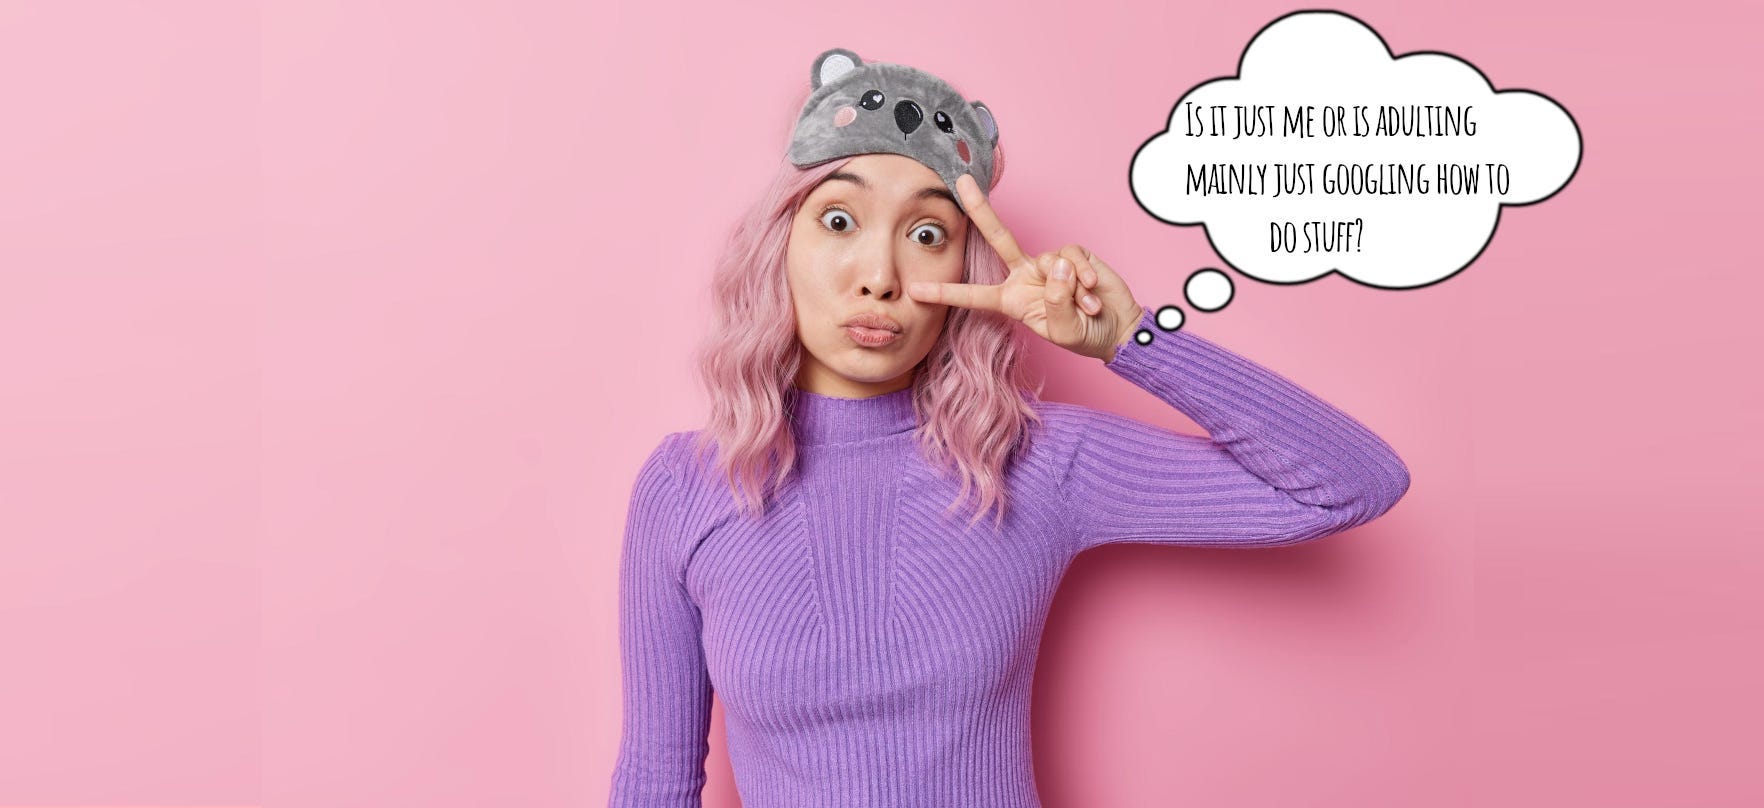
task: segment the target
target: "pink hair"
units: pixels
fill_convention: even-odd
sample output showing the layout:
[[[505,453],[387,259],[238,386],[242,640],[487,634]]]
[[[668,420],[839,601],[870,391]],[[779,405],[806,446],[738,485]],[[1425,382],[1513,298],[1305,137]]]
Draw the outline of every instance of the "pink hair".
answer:
[[[783,160],[764,197],[736,224],[713,280],[713,327],[699,351],[699,373],[710,400],[709,424],[698,435],[696,457],[718,448],[717,465],[735,496],[752,514],[763,512],[765,502],[787,479],[795,464],[795,444],[787,408],[794,404],[802,351],[784,265],[791,225],[803,200],[824,178],[851,161],[847,158],[804,169]],[[1041,421],[1031,405],[1042,388],[1028,389],[1022,364],[1023,348],[1012,320],[986,312],[952,306],[940,335],[916,370],[912,398],[919,424],[914,435],[926,458],[958,474],[962,488],[947,513],[978,492],[973,524],[993,505],[1001,522],[1005,511],[1004,471],[1014,453],[1029,446],[1029,424]],[[970,222],[966,236],[963,283],[994,284],[1007,278],[1008,268]],[[1003,173],[1003,151],[995,146],[993,187]]]

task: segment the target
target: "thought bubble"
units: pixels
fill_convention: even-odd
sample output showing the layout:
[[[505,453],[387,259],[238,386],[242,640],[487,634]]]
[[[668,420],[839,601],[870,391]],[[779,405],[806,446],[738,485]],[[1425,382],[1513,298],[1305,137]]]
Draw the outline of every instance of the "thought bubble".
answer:
[[[1130,181],[1136,200],[1147,213],[1169,224],[1202,226],[1219,257],[1243,275],[1272,284],[1299,284],[1336,272],[1366,286],[1410,290],[1446,280],[1476,260],[1494,234],[1503,207],[1533,204],[1556,194],[1576,173],[1583,147],[1578,127],[1566,110],[1542,93],[1519,89],[1497,91],[1477,68],[1452,54],[1424,50],[1394,58],[1379,34],[1354,17],[1334,11],[1305,11],[1286,15],[1263,27],[1244,49],[1236,76],[1213,79],[1193,87],[1173,105],[1166,129],[1143,142],[1131,162]],[[1230,278],[1191,280],[1185,292],[1196,309],[1212,312],[1230,300]]]

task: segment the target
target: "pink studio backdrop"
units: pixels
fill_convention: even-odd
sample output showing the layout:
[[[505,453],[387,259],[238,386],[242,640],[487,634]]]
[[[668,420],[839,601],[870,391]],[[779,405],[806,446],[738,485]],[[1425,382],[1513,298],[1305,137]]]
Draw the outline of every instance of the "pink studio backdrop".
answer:
[[[1145,304],[1175,302],[1189,270],[1219,264],[1200,229],[1159,225],[1128,194],[1126,162],[1190,85],[1232,72],[1249,37],[1292,7],[1274,4],[915,3],[609,7],[590,3],[0,3],[0,447],[0,805],[575,806],[603,804],[620,731],[615,579],[625,504],[637,465],[664,432],[697,427],[705,406],[687,364],[708,310],[706,280],[726,229],[775,167],[812,56],[833,45],[938,72],[997,111],[1009,157],[995,205],[1030,250],[1077,240],[1112,260]],[[1409,496],[1382,520],[1319,543],[1267,552],[1110,546],[1083,555],[1064,580],[1044,642],[1034,705],[1038,783],[1047,806],[1758,805],[1760,574],[1757,437],[1764,408],[1756,366],[1759,79],[1755,12],[1736,3],[1525,3],[1462,5],[1368,2],[1339,7],[1372,25],[1395,51],[1443,50],[1475,63],[1498,87],[1537,89],[1572,112],[1586,141],[1579,174],[1551,201],[1507,211],[1481,259],[1447,283],[1409,292],[1380,292],[1334,278],[1292,288],[1241,281],[1231,308],[1186,326],[1287,375],[1359,418],[1397,447],[1414,474]],[[1039,345],[1049,395],[1193,432],[1199,429],[1089,360]],[[738,805],[717,708],[706,805]]]

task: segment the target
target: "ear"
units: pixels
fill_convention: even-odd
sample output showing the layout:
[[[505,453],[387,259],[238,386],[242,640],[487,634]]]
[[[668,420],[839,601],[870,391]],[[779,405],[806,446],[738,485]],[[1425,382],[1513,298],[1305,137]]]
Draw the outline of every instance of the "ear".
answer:
[[[813,89],[818,89],[841,78],[864,64],[860,57],[854,52],[843,48],[832,48],[822,53],[815,59],[811,69],[811,83]]]
[[[997,144],[999,132],[997,123],[990,109],[979,101],[973,101],[971,105],[980,121],[988,144]]]

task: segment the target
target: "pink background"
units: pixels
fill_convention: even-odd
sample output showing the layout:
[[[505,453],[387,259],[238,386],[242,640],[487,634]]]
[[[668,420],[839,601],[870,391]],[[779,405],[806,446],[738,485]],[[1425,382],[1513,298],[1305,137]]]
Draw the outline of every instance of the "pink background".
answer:
[[[1126,161],[1193,83],[1232,72],[1249,37],[1291,6],[1252,2],[1104,6],[1016,2],[682,6],[676,4],[215,2],[0,5],[0,805],[577,806],[603,804],[620,731],[615,564],[632,475],[662,433],[697,427],[705,406],[687,364],[708,310],[706,278],[727,229],[777,163],[813,55],[833,45],[944,75],[998,113],[1010,164],[994,202],[1030,250],[1078,241],[1112,260],[1146,304],[1174,303],[1189,270],[1218,264],[1200,230],[1157,224],[1129,196]],[[1525,3],[1344,5],[1400,52],[1440,49],[1473,62],[1500,88],[1534,88],[1568,108],[1586,139],[1580,173],[1554,200],[1509,211],[1479,262],[1444,284],[1399,294],[1330,279],[1294,288],[1241,281],[1232,307],[1186,326],[1305,385],[1385,436],[1411,466],[1413,489],[1388,516],[1343,536],[1273,553],[1112,545],[1081,556],[1063,584],[1044,641],[1034,704],[1038,783],[1047,806],[1758,805],[1761,607],[1758,327],[1759,18],[1742,3]],[[1037,345],[1048,395],[1196,433],[1192,423],[1088,360]],[[716,711],[706,805],[738,805]]]

